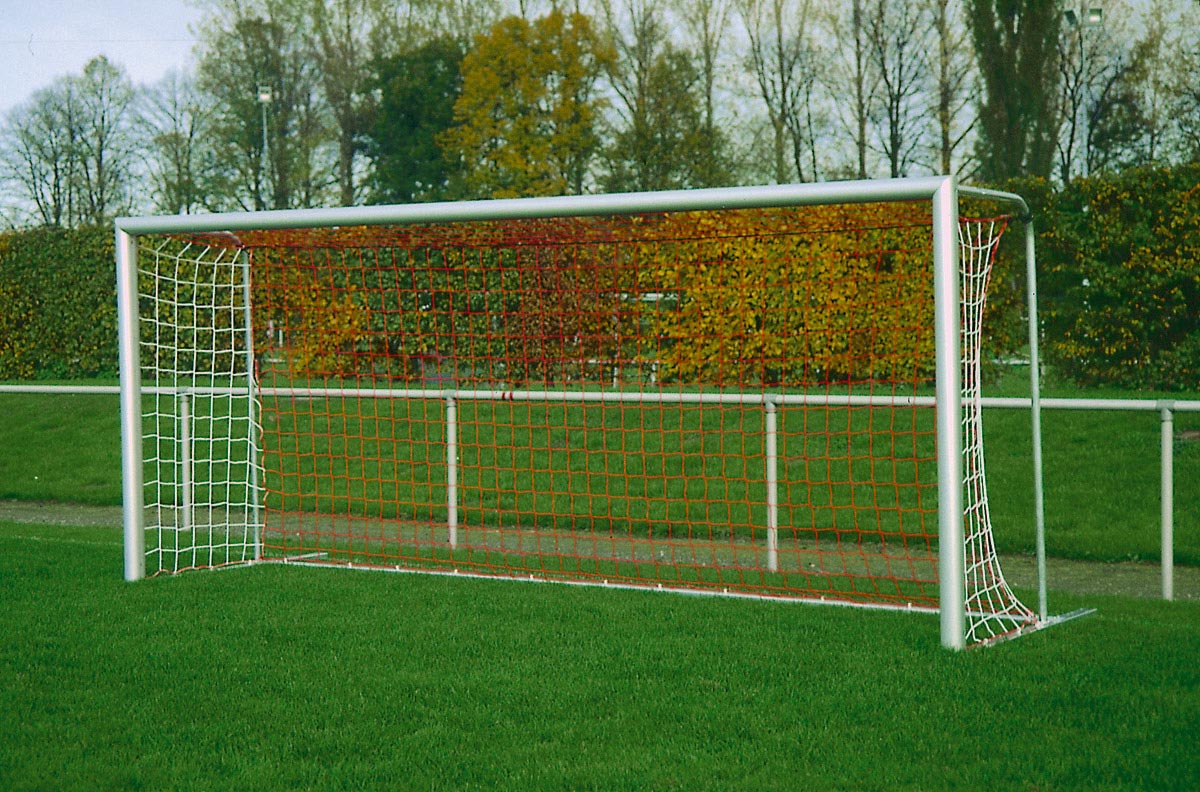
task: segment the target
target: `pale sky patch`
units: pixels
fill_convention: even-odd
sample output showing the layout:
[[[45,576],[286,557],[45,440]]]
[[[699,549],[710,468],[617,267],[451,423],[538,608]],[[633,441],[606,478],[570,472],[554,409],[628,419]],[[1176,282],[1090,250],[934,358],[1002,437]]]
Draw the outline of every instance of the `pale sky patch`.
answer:
[[[193,64],[194,33],[190,30],[201,14],[188,0],[0,0],[0,116],[25,101],[37,90],[68,74],[79,74],[87,62],[101,53],[122,67],[136,85],[154,84],[171,69],[190,70]]]

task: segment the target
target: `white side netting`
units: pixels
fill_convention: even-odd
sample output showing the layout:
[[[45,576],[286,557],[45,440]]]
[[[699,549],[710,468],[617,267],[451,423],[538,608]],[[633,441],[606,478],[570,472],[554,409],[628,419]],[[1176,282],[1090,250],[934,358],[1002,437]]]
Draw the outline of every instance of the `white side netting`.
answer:
[[[980,643],[1011,634],[1036,623],[1036,615],[1018,600],[1004,578],[996,551],[988,503],[983,446],[981,383],[982,322],[996,249],[1003,229],[997,220],[962,220],[960,224],[961,259],[960,264],[963,350],[962,354],[964,519],[964,574],[967,645]]]
[[[258,513],[257,426],[247,350],[247,266],[237,251],[165,240],[153,247],[144,243],[139,251],[140,334],[143,398],[145,517],[148,574],[249,561],[256,557]]]

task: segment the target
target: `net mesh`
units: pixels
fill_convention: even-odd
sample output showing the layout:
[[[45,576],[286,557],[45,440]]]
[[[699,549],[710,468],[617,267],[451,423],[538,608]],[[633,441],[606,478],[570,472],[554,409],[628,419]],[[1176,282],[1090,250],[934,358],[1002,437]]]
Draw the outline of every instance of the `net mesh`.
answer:
[[[967,644],[986,642],[1036,623],[1036,615],[1013,594],[1002,573],[995,545],[986,486],[981,400],[983,318],[996,251],[1003,228],[994,220],[965,220],[960,222],[960,260],[963,406],[962,411],[963,443],[965,575],[964,574]]]
[[[139,311],[143,393],[145,524],[152,535],[147,542],[148,570],[173,572],[254,560],[260,519],[257,504],[259,474],[256,450],[261,433],[257,424],[247,349],[248,263],[238,250],[169,240],[139,250]]]
[[[177,238],[164,241],[142,265],[143,358],[158,392],[147,414],[147,489],[156,569],[170,571],[260,558],[820,600],[929,610],[938,607],[936,442],[933,410],[934,346],[929,205],[865,205],[344,229],[249,232],[234,238]],[[969,643],[1009,634],[1034,620],[1008,588],[999,569],[987,510],[978,401],[982,310],[1002,220],[962,222],[964,439]]]

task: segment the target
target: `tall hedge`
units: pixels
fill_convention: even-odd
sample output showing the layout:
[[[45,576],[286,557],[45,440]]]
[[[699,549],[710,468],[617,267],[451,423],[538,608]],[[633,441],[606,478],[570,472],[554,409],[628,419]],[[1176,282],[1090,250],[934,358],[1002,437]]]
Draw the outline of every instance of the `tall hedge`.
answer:
[[[1078,180],[1050,196],[1044,208],[1039,242],[1041,307],[1047,360],[1070,378],[1084,385],[1105,384],[1131,388],[1194,390],[1200,382],[1200,165],[1172,169],[1150,168],[1130,170],[1118,176]]]
[[[74,378],[111,375],[117,373],[116,312],[113,236],[111,229],[64,230],[47,228],[0,234],[0,379],[33,379]]]
[[[758,382],[791,386],[836,381],[906,381],[933,376],[933,300],[928,207],[921,204],[864,204],[848,206],[814,206],[797,210],[689,213],[666,218],[656,235],[673,241],[645,258],[650,265],[642,278],[649,290],[676,294],[679,301],[675,310],[658,314],[657,330],[664,340],[662,376],[689,382],[725,384]]]
[[[579,276],[580,261],[539,260],[536,265],[475,262],[465,294],[443,293],[437,285],[465,263],[429,267],[438,284],[400,286],[393,303],[369,307],[385,316],[391,354],[459,356],[464,350],[443,349],[451,316],[462,312],[476,320],[486,312],[479,299],[504,299],[501,314],[523,325],[511,331],[524,339],[533,329],[529,324],[554,320],[559,348],[539,351],[560,361],[613,357],[635,360],[648,351],[622,348],[621,322],[637,321],[644,309],[600,300],[598,295],[641,290],[687,293],[692,310],[656,316],[667,376],[723,381],[747,376],[746,360],[762,367],[753,377],[790,382],[797,375],[772,364],[781,359],[801,360],[832,378],[876,377],[883,372],[860,370],[861,351],[841,344],[838,329],[855,317],[851,295],[830,292],[825,303],[795,291],[807,282],[782,264],[849,254],[849,267],[870,265],[890,276],[908,267],[904,254],[877,259],[853,251],[791,249],[785,241],[734,227],[744,220],[732,214],[704,254],[668,223],[657,229],[660,247],[641,264],[638,284],[589,283],[563,290],[560,279]],[[1057,190],[1043,180],[1004,185],[1029,199],[1037,226],[1043,356],[1062,373],[1080,383],[1169,390],[1195,389],[1200,380],[1200,164],[1172,169],[1149,168],[1077,181]],[[43,228],[0,235],[0,379],[69,378],[114,375],[117,370],[112,233],[107,228],[70,231]],[[1007,355],[1023,343],[1024,266],[1021,234],[1010,232],[996,270],[985,325],[990,354]],[[290,329],[312,339],[309,366],[325,368],[329,358],[363,346],[363,329],[342,311],[338,333],[300,321]],[[505,361],[509,376],[561,378],[566,372],[517,371],[532,350],[509,348],[508,335],[492,333],[491,342],[504,348],[467,351]],[[688,254],[721,262],[737,276],[729,289],[717,288],[709,268],[684,266]],[[904,233],[877,218],[873,249],[907,251]],[[901,369],[922,356],[921,341],[909,351],[884,350]],[[791,335],[771,322],[801,318],[811,332]],[[279,306],[286,313],[312,314],[317,305]],[[816,348],[775,348],[782,336],[793,346],[822,341]],[[398,310],[424,293],[432,304]],[[874,342],[899,343],[905,338],[876,335]],[[896,317],[892,325],[912,326],[912,317]],[[729,299],[746,302],[734,311]],[[548,277],[558,288],[546,291]],[[543,295],[558,295],[550,305]]]
[[[256,324],[278,327],[288,339],[283,354],[295,376],[383,375],[402,379],[425,378],[427,365],[452,368],[454,376],[508,382],[606,381],[613,366],[633,365],[664,380],[695,385],[799,385],[835,381],[908,381],[933,376],[933,305],[929,256],[929,213],[927,205],[860,205],[749,212],[700,212],[627,218],[568,218],[370,232],[345,232],[338,242],[352,249],[327,248],[321,234],[308,235],[302,256],[292,246],[297,240],[266,234],[254,251]]]

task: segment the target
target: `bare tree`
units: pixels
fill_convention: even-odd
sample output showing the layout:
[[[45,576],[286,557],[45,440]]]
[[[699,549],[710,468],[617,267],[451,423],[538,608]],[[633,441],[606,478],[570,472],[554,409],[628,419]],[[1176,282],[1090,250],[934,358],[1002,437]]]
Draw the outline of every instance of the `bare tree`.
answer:
[[[506,4],[497,3],[492,0],[410,0],[407,4],[415,17],[423,21],[425,33],[434,36],[449,36],[467,44],[478,35],[483,34],[506,13]],[[542,12],[537,8],[547,3],[525,1],[519,3],[519,14],[528,20]],[[575,11],[579,10],[576,3]]]
[[[961,5],[953,0],[929,0],[929,11],[935,44],[929,48],[927,67],[932,77],[931,102],[933,116],[936,122],[936,137],[935,156],[938,172],[944,174],[964,173],[964,166],[971,156],[959,154],[974,127],[974,115],[970,110],[978,98],[978,88],[969,36],[961,18]]]
[[[1175,105],[1179,114],[1180,146],[1182,156],[1191,160],[1200,160],[1200,88],[1194,80],[1180,80]],[[1185,56],[1194,75],[1200,69],[1200,53],[1189,53]]]
[[[311,0],[309,11],[309,33],[325,101],[331,112],[337,143],[337,176],[339,200],[342,205],[353,205],[360,195],[361,169],[357,167],[357,156],[362,150],[365,136],[371,124],[372,110],[371,95],[367,89],[372,72],[372,63],[377,62],[387,50],[398,49],[402,42],[395,41],[398,31],[394,17],[389,18],[390,3],[385,0]]]
[[[609,75],[609,80],[618,100],[617,111],[626,125],[634,125],[642,121],[647,111],[648,85],[655,61],[669,42],[669,28],[664,17],[662,3],[658,0],[625,0],[619,5],[613,0],[602,0],[599,4],[603,15],[605,35],[615,50],[616,57]]]
[[[879,104],[876,111],[881,120],[876,127],[881,152],[887,160],[891,178],[907,176],[922,146],[924,110],[919,101],[925,93],[929,75],[923,55],[929,48],[932,26],[923,6],[902,0],[874,0],[868,10],[866,26],[870,48],[870,58],[879,81]]]
[[[1162,156],[1170,156],[1187,161],[1200,161],[1200,83],[1195,76],[1200,73],[1200,2],[1189,3],[1184,0],[1162,0],[1154,5],[1161,6],[1166,30],[1165,40],[1159,45],[1163,54],[1162,59],[1149,61],[1155,69],[1156,91],[1161,90],[1153,107],[1165,109],[1168,116],[1159,138],[1163,148]],[[1149,91],[1150,87],[1144,84],[1144,90]]]
[[[1142,37],[1135,45],[1135,59],[1140,68],[1137,77],[1142,97],[1144,132],[1142,140],[1143,155],[1147,162],[1158,162],[1166,156],[1171,140],[1171,121],[1170,104],[1174,94],[1173,87],[1178,69],[1178,60],[1170,55],[1182,49],[1181,30],[1188,29],[1179,24],[1182,20],[1174,17],[1172,6],[1178,7],[1178,0],[1152,0],[1145,16],[1146,28]]]
[[[13,109],[6,118],[3,157],[5,175],[19,198],[32,206],[33,214],[42,225],[68,227],[76,223],[78,198],[77,172],[78,168],[79,107],[74,82],[69,79],[62,79],[34,93],[26,103]]]
[[[723,45],[730,19],[730,0],[678,0],[680,13],[691,46],[697,55],[703,80],[704,122],[709,135],[715,134],[716,128],[715,92]]]
[[[198,89],[193,76],[172,70],[156,85],[147,90],[142,97],[138,121],[155,207],[158,211],[187,214],[194,212],[205,204],[205,185],[204,162],[212,134],[213,108]]]
[[[1061,127],[1058,143],[1059,174],[1063,181],[1123,164],[1131,164],[1139,159],[1136,149],[1143,130],[1141,100],[1137,86],[1141,57],[1149,54],[1134,47],[1127,20],[1131,17],[1130,9],[1112,1],[1107,10],[1116,11],[1099,20],[1070,15],[1059,42],[1059,69],[1061,77]]]
[[[129,206],[133,164],[131,125],[132,85],[123,71],[101,55],[88,63],[81,74],[64,77],[34,94],[30,101],[9,113],[3,157],[6,174],[42,224],[67,227],[108,222],[113,215]]]
[[[777,183],[789,182],[793,177],[801,181],[816,177],[815,169],[814,138],[812,133],[811,98],[815,80],[815,54],[809,39],[809,24],[812,7],[811,0],[740,0],[738,10],[745,26],[748,42],[747,63],[766,111],[772,134],[772,155],[773,177]],[[814,168],[805,168],[809,161],[813,162]]]
[[[1081,169],[1086,176],[1086,166],[1080,168],[1079,163],[1086,162],[1087,130],[1086,123],[1089,111],[1087,96],[1096,77],[1096,31],[1076,18],[1074,25],[1067,26],[1059,40],[1058,63],[1061,84],[1060,107],[1062,121],[1058,144],[1058,160],[1059,178],[1064,182],[1069,181]],[[1085,149],[1084,155],[1079,157],[1080,148]]]
[[[134,154],[132,130],[134,91],[131,81],[122,68],[110,62],[102,55],[87,62],[77,84],[80,107],[79,170],[82,205],[81,221],[90,224],[100,224],[111,220],[116,213],[129,207]]]
[[[1139,145],[1145,130],[1142,97],[1139,93],[1136,77],[1141,68],[1135,53],[1125,51],[1115,58],[1105,78],[1099,85],[1091,109],[1086,152],[1088,172],[1111,172],[1139,164],[1143,159]]]
[[[870,147],[870,122],[875,107],[878,78],[871,56],[871,47],[867,25],[866,0],[853,0],[848,4],[833,2],[826,7],[824,17],[834,51],[827,81],[827,88],[838,110],[837,115],[853,141],[855,152],[854,176],[865,179],[868,175],[867,155]]]

